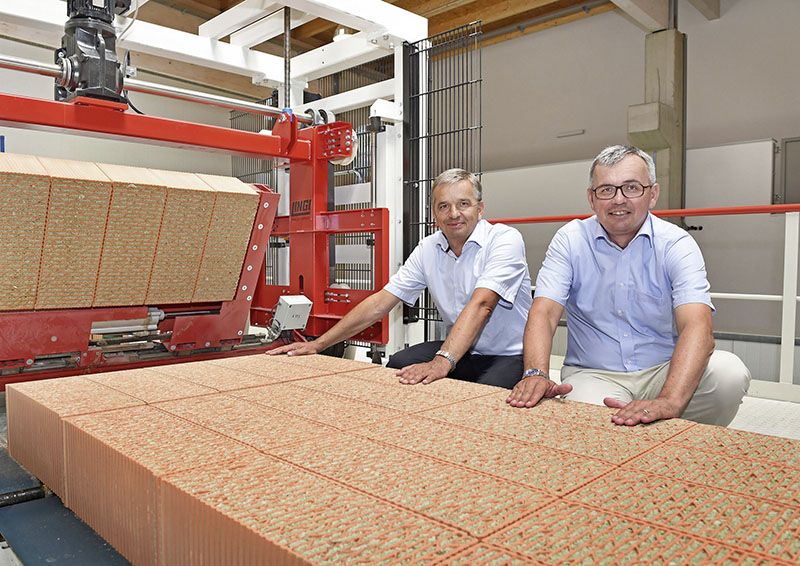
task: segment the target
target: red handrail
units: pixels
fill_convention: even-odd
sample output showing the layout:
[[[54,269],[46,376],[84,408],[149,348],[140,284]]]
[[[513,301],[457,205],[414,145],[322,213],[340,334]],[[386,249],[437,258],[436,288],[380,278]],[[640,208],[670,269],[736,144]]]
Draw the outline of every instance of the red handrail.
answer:
[[[800,204],[783,205],[739,206],[730,207],[674,209],[653,210],[653,214],[660,217],[679,217],[702,216],[734,215],[749,214],[772,214],[777,213],[800,212]],[[589,218],[591,214],[581,214],[577,215],[565,215],[529,217],[496,218],[489,221],[493,223],[514,224],[567,222],[574,219],[582,219]]]

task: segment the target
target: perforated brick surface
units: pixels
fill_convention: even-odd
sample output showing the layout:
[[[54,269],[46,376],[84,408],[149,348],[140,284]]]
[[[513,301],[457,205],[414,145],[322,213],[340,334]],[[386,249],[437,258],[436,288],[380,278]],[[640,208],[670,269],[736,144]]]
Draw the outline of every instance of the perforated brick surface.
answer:
[[[142,406],[67,418],[65,424],[66,480],[70,508],[134,564],[158,564],[157,544],[160,515],[158,508],[159,478],[167,474],[219,462],[255,456],[255,451],[229,438],[149,406]]]
[[[81,308],[224,301],[235,298],[259,200],[259,192],[235,178],[166,171],[31,156],[1,154],[0,159],[0,281],[0,310]]]
[[[229,300],[234,298],[247,249],[240,244],[249,240],[259,201],[258,193],[250,186],[235,178],[201,174],[197,176],[215,191],[213,209],[192,300],[194,302]],[[251,296],[253,290],[238,290]]]
[[[99,383],[147,403],[152,403],[210,394],[217,393],[216,389],[205,386],[161,372],[156,368],[147,368],[97,374],[86,376],[88,380]]]
[[[167,189],[160,185],[155,176],[148,169],[117,165],[97,164],[101,171],[112,181],[112,192],[93,306],[130,305],[144,304],[152,269],[165,202]]]
[[[335,361],[326,369],[323,358],[252,356],[147,369],[114,375],[77,378],[68,403],[63,397],[65,380],[57,380],[61,393],[33,395],[44,385],[26,384],[8,395],[10,434],[19,440],[20,427],[36,427],[30,416],[55,414],[56,423],[64,422],[67,493],[76,512],[136,564],[355,564],[359,563],[502,564],[798,564],[800,553],[800,442],[692,423],[678,419],[636,427],[616,427],[608,408],[548,399],[532,410],[512,409],[505,404],[506,391],[448,380],[425,386],[400,386],[392,371],[350,361]],[[66,405],[81,411],[81,395],[88,387],[105,391],[111,400],[104,411],[58,420]],[[44,458],[31,467],[35,475],[46,471]],[[120,397],[140,405],[114,408]]]
[[[93,163],[56,159],[39,159],[51,179],[51,187],[46,218],[39,218],[38,223],[46,222],[36,303],[35,308],[42,309],[92,307],[97,280],[112,189],[112,183],[104,173]]]
[[[0,279],[0,310],[32,309],[35,303],[45,226],[42,219],[46,217],[50,188],[50,178],[38,159],[32,156],[0,153],[0,241],[9,243],[0,247],[0,269],[4,275]]]
[[[63,434],[63,419],[70,416],[92,413],[133,406],[141,405],[143,401],[101,384],[82,377],[57,379],[6,385],[6,393],[9,454],[34,474],[50,489],[66,501]]]
[[[469,535],[335,482],[274,459],[264,457],[236,466],[215,466],[170,476],[163,485],[163,542],[165,562],[169,564],[227,564],[232,562],[232,542],[243,540],[256,547],[255,553],[245,546],[240,555],[239,564],[273,564],[301,560],[314,564],[332,564],[428,563],[460,550],[476,541]],[[219,523],[225,524],[234,533],[231,541],[221,540],[214,528]],[[199,525],[185,526],[187,509],[204,516]]]
[[[207,362],[196,362],[185,364],[175,364],[159,366],[156,371],[220,391],[230,391],[261,386],[286,381],[293,381],[319,375],[319,370],[288,365],[272,363],[267,356],[247,356],[247,358],[257,358],[256,362],[242,360],[242,364],[235,361],[239,359],[223,360],[215,360]]]

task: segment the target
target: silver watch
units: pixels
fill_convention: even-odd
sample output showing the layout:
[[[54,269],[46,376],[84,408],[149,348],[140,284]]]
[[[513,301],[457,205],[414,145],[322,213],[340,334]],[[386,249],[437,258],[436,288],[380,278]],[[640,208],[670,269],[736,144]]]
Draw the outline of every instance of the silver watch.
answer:
[[[439,349],[435,354],[435,356],[439,356],[445,358],[449,362],[451,367],[451,371],[456,367],[457,361],[453,355],[450,352]]]
[[[540,376],[545,378],[550,379],[548,374],[538,368],[530,368],[525,370],[522,377],[523,379],[529,377],[536,376]]]

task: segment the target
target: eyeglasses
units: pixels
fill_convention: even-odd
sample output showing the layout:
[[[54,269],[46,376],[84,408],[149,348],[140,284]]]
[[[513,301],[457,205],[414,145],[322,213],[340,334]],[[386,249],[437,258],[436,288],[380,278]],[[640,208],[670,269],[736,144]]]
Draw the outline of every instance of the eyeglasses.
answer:
[[[652,187],[654,185],[643,185],[636,181],[631,181],[621,184],[623,185],[602,185],[592,189],[597,199],[604,200],[610,200],[616,197],[617,191],[621,191],[624,197],[629,198],[637,198],[643,196],[645,189]]]
[[[466,200],[460,200],[454,203],[447,203],[443,202],[436,205],[435,210],[440,213],[444,213],[449,212],[454,206],[458,212],[463,212],[475,206],[477,206],[478,202],[474,202],[464,199]]]

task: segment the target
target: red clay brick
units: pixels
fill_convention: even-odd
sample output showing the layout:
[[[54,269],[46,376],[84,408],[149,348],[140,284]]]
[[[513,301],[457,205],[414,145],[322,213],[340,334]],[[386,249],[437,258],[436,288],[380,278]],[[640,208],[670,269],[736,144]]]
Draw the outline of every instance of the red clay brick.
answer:
[[[694,536],[706,538],[751,552],[763,554],[772,558],[797,563],[800,559],[800,507],[726,492],[714,487],[699,485],[642,472],[633,473],[629,470],[618,470],[604,477],[602,482],[594,482],[568,495],[566,500],[595,507],[607,507],[615,513],[633,521],[645,522],[662,528],[674,529],[686,537]],[[633,492],[641,495],[632,497]]]
[[[3,276],[0,280],[0,310],[28,310],[34,308],[38,283],[51,181],[47,172],[35,156],[0,153],[0,239],[0,266]]]
[[[180,378],[221,392],[263,386],[269,384],[301,379],[307,371],[303,368],[288,365],[282,366],[273,366],[262,374],[236,369],[211,361],[164,365],[154,369],[160,373]]]
[[[273,408],[331,426],[341,430],[348,430],[360,425],[399,417],[402,413],[332,394],[300,387],[292,383],[283,383],[230,392],[230,395],[261,405]]]
[[[525,442],[544,446],[613,463],[621,463],[658,445],[662,441],[657,437],[650,436],[646,427],[637,427],[632,435],[633,427],[617,427],[609,429],[587,425],[587,419],[582,419],[577,423],[544,417],[533,411],[510,407],[506,403],[486,405],[483,398],[424,411],[420,414],[429,418]]]
[[[639,470],[737,493],[772,500],[775,493],[780,493],[782,503],[800,507],[800,469],[782,466],[772,462],[757,461],[741,458],[736,458],[699,449],[688,451],[681,445],[665,445],[657,450],[639,457],[625,464],[625,468]]]
[[[71,417],[65,419],[66,490],[77,513],[135,563],[195,564],[404,563],[470,564],[543,563],[744,563],[795,564],[800,562],[799,442],[705,426],[677,419],[639,427],[615,427],[609,419],[612,409],[549,399],[532,411],[507,407],[504,392],[446,381],[443,388],[399,385],[385,371],[376,368],[318,376],[324,369],[253,357],[230,360],[171,366],[173,371],[232,387],[255,383],[259,386]],[[66,381],[68,394],[35,383],[8,387],[11,442],[19,442],[19,427],[32,428],[19,414],[46,415],[66,406],[96,411],[99,403],[81,392],[94,390],[131,399],[103,384],[111,375]],[[167,384],[151,376],[157,369],[120,373],[118,387],[129,380],[131,393],[153,381],[166,389],[197,387],[172,376]],[[296,370],[316,377],[297,378]],[[157,386],[146,394],[162,396]]]
[[[400,388],[417,387],[424,393],[432,394],[453,401],[460,401],[478,397],[491,396],[510,392],[506,389],[461,380],[446,378],[440,379],[428,384],[418,384],[412,386],[400,383],[394,369],[373,365],[373,367],[356,371],[340,373],[342,377],[350,377],[378,383],[388,387]]]
[[[341,433],[287,448],[272,450],[273,454],[312,471],[454,527],[463,529],[475,537],[483,537],[517,520],[531,511],[552,501],[554,497],[527,488],[403,450],[356,437],[349,437]]]
[[[712,543],[707,540],[623,517],[595,508],[573,505],[558,501],[533,513],[485,541],[547,564],[725,564],[758,563],[759,559],[741,550],[721,544]]]
[[[88,379],[124,393],[149,404],[165,401],[216,393],[214,389],[172,376],[159,373],[156,368],[136,369],[104,373],[87,376]]]
[[[416,386],[406,385],[389,386],[384,384],[352,377],[348,374],[343,373],[322,377],[307,379],[295,384],[301,387],[334,394],[391,409],[407,412],[415,412],[451,404],[452,400],[446,396],[436,394],[433,390],[421,385]]]
[[[162,403],[155,405],[160,409],[203,427],[263,451],[313,438],[334,432],[334,428],[281,411],[258,405],[224,394],[213,395]]]
[[[6,389],[9,454],[68,504],[65,486],[63,427],[62,418],[70,416],[104,411],[143,404],[140,400],[82,377],[65,378],[9,384]]]
[[[375,365],[371,363],[323,355],[307,355],[297,356],[281,355],[279,359],[283,360],[291,364],[314,368],[337,373],[360,370],[375,367]]]
[[[271,356],[264,354],[247,355],[210,360],[208,364],[250,373],[269,378],[275,382],[296,380],[333,374],[333,371],[288,363],[284,356]]]
[[[493,546],[483,543],[479,543],[464,550],[453,556],[447,557],[437,564],[453,566],[517,566],[533,564],[534,561],[525,558],[508,550]]]
[[[427,563],[451,554],[475,542],[474,538],[336,483],[265,456],[245,462],[238,466],[213,466],[170,476],[163,482],[162,493],[163,530],[162,545],[164,562],[168,564],[292,564],[302,560],[312,564]],[[234,541],[244,541],[242,550],[230,548],[225,538],[217,535],[216,527],[227,523]],[[188,512],[195,518],[186,526]]]
[[[534,444],[529,444],[481,432],[464,429],[418,416],[409,416],[403,418],[362,427],[357,432],[375,440],[459,465],[474,470],[529,486],[554,495],[562,495],[596,479],[614,468],[611,464]]]
[[[70,506],[76,514],[118,550],[122,555],[135,564],[158,564],[158,478],[165,474],[244,457],[253,457],[258,453],[228,438],[170,415],[151,406],[141,406],[65,419],[65,439],[67,490],[70,495]]]
[[[754,459],[800,469],[800,441],[708,425],[697,424],[690,429],[670,439],[670,443],[680,444],[689,450],[702,449],[706,451],[737,457]]]

